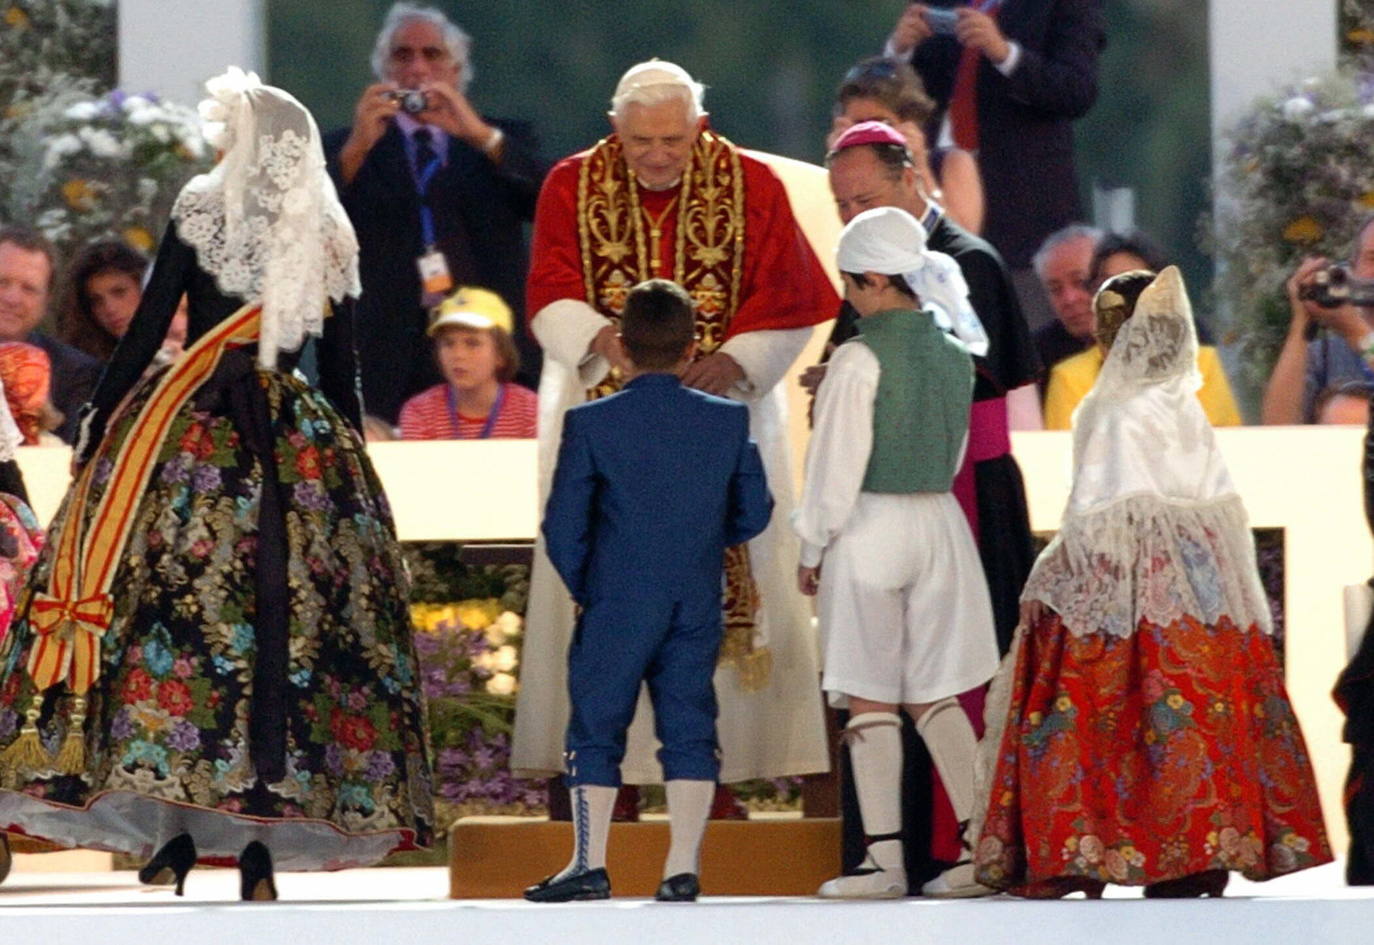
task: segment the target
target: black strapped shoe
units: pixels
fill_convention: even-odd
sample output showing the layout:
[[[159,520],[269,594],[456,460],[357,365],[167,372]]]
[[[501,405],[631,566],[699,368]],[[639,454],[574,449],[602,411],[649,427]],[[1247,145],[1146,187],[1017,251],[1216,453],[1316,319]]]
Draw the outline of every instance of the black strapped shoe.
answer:
[[[532,886],[525,888],[524,899],[533,902],[563,902],[608,899],[611,894],[610,882],[606,868],[599,868],[574,874],[561,879],[551,876]]]

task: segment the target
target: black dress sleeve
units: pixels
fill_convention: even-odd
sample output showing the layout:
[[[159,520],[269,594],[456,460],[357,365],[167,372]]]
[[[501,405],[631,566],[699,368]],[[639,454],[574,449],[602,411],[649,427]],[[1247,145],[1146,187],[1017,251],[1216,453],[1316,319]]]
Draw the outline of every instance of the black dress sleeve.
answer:
[[[320,389],[340,413],[361,434],[363,411],[354,334],[354,307],[352,299],[345,299],[342,303],[334,305],[332,315],[325,320],[323,333],[317,344]]]
[[[28,505],[29,500],[21,470],[16,459],[0,462],[0,491],[14,496]]]
[[[958,261],[968,283],[970,303],[982,322],[989,339],[988,355],[974,360],[977,373],[974,400],[984,400],[1004,396],[1012,390],[1035,381],[1041,373],[1041,366],[1009,274],[997,258],[987,252],[968,252],[960,254]]]
[[[195,266],[195,252],[178,238],[173,225],[169,224],[162,240],[151,276],[127,331],[113,353],[88,404],[82,409],[84,427],[79,462],[84,462],[99,441],[112,411],[140,380],[161,347]]]

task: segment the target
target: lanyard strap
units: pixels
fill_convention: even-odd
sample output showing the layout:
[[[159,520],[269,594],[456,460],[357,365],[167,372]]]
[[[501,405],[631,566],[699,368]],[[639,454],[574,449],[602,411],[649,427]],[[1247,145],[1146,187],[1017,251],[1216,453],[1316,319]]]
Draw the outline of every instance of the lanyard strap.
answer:
[[[507,384],[503,384],[499,387],[496,399],[489,411],[483,426],[478,436],[479,440],[490,438],[502,408],[507,390]],[[456,397],[452,385],[446,385],[446,392],[451,424],[451,429],[455,438],[462,438],[460,419],[457,409]]]
[[[430,183],[441,166],[441,162],[436,152],[426,166],[417,173],[415,180],[417,193],[420,203],[420,218],[423,244],[428,250],[435,245],[435,231],[433,215],[427,199],[427,191]]]

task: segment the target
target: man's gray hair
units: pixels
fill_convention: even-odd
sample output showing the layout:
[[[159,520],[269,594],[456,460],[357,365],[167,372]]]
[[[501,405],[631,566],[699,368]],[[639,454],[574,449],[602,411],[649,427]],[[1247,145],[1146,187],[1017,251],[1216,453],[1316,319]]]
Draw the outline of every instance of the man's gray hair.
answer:
[[[1044,279],[1044,270],[1049,256],[1052,252],[1065,244],[1086,238],[1091,240],[1095,247],[1105,235],[1103,231],[1089,224],[1075,223],[1059,229],[1047,237],[1033,256],[1033,268],[1039,278]]]
[[[450,21],[443,12],[435,8],[397,1],[388,11],[377,37],[371,59],[372,70],[379,80],[386,80],[392,42],[395,33],[403,26],[412,22],[422,22],[430,24],[439,30],[450,55],[459,69],[459,90],[465,93],[474,73],[474,69],[469,59],[471,39],[467,33]]]
[[[705,113],[703,106],[704,86],[693,79],[685,70],[673,63],[655,59],[632,66],[619,81],[611,101],[611,115],[616,118],[622,117],[627,106],[633,104],[650,107],[680,100],[687,106],[689,120],[694,122]]]

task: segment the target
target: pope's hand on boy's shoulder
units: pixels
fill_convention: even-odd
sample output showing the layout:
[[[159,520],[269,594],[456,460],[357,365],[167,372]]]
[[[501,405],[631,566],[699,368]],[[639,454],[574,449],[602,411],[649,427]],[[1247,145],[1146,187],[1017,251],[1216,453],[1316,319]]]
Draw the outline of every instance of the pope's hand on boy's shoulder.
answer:
[[[738,363],[730,355],[719,351],[699,359],[688,366],[681,374],[681,379],[684,384],[717,396],[724,396],[736,385],[746,380],[745,373]]]
[[[798,587],[802,595],[811,596],[817,595],[821,565],[813,566],[798,565],[797,575]]]

